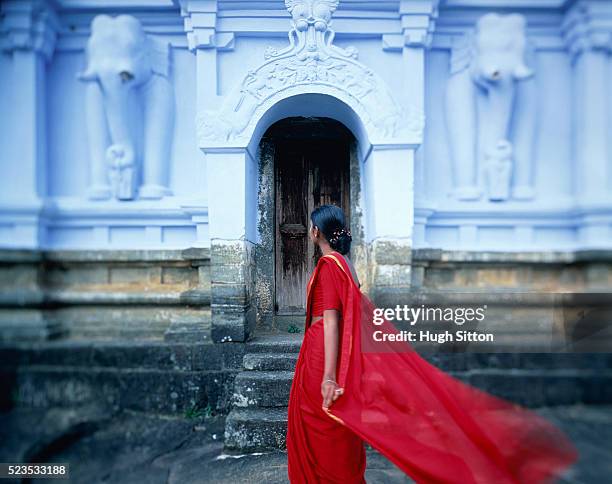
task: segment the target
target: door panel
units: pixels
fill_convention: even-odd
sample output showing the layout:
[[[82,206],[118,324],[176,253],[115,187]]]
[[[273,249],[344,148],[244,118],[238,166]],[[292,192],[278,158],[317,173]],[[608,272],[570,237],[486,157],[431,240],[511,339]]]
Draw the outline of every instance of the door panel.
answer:
[[[298,143],[281,142],[276,151],[276,253],[276,302],[277,312],[281,314],[288,314],[299,313],[305,306],[305,298],[304,289],[308,275],[308,268],[306,259],[308,236],[307,201],[308,179],[304,175],[307,171],[306,158]]]
[[[309,209],[308,214],[318,206],[326,204],[338,205],[343,209],[348,220],[350,220],[349,206],[349,157],[348,144],[331,140],[326,140],[314,146],[310,152],[309,177]],[[321,253],[319,248],[310,243],[308,247],[309,253],[309,274],[318,261]]]
[[[349,146],[346,140],[297,139],[285,140],[278,140],[275,151],[276,183],[276,276],[275,289],[277,314],[305,314],[305,295],[307,281],[320,255],[317,247],[316,253],[308,237],[309,215],[314,208],[324,204],[335,204],[343,208],[349,218]]]

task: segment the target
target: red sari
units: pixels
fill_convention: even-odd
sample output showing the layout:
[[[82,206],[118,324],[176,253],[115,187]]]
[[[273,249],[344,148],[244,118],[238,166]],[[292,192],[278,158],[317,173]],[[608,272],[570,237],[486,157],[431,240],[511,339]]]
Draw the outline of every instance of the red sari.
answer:
[[[289,400],[287,439],[288,472],[291,483],[342,482],[364,482],[365,459],[361,439],[366,441],[418,483],[506,484],[549,483],[577,460],[577,451],[563,432],[547,420],[527,409],[489,394],[448,375],[424,359],[406,342],[373,342],[372,333],[379,330],[394,334],[398,330],[387,320],[380,327],[372,324],[374,304],[357,288],[344,257],[335,252],[320,258],[308,284],[305,335],[297,362]],[[317,274],[325,263],[329,265],[342,303],[339,350],[336,381],[345,391],[326,411],[322,408],[321,385],[324,361],[323,326],[321,320],[310,326],[312,307],[312,288],[317,280]]]

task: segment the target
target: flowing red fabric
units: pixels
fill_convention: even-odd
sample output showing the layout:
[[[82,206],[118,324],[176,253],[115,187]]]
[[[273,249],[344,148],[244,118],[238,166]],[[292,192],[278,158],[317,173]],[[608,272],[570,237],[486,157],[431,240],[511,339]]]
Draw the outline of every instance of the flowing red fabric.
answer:
[[[359,290],[342,255],[334,252],[321,258],[309,282],[305,334],[290,393],[287,439],[289,478],[292,483],[339,482],[363,482],[361,454],[354,456],[346,455],[353,449],[359,449],[355,435],[366,441],[418,483],[504,484],[509,483],[550,483],[578,459],[577,451],[565,434],[548,420],[521,406],[494,396],[452,377],[425,360],[406,342],[374,342],[373,331],[398,332],[391,322],[385,321],[381,326],[373,325],[373,303]],[[320,320],[310,326],[310,290],[322,264],[330,264],[335,268],[333,274],[342,299],[341,337],[336,380],[345,392],[325,411],[321,406],[321,380],[315,382],[316,371],[307,371],[313,357],[317,369],[321,367],[323,332]],[[338,473],[343,467],[350,473],[341,480]]]

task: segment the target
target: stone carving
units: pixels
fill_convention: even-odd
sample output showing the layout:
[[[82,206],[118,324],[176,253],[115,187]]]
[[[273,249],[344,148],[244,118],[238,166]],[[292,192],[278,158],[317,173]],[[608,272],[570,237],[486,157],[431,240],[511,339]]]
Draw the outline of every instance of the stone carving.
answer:
[[[531,53],[526,37],[524,16],[516,14],[504,15],[488,14],[478,19],[475,34],[466,34],[459,44],[453,49],[450,75],[447,86],[447,120],[455,180],[455,196],[459,199],[467,200],[480,198],[482,191],[479,181],[482,177],[479,168],[489,182],[489,193],[497,200],[508,199],[510,194],[503,196],[499,186],[493,188],[490,184],[500,182],[498,178],[489,176],[490,168],[486,160],[498,159],[502,150],[504,154],[504,170],[510,170],[513,182],[512,197],[519,199],[533,198],[532,164],[535,127],[535,88],[534,73],[527,61]],[[494,166],[501,168],[501,162],[496,162]]]
[[[257,113],[267,111],[278,95],[289,92],[297,94],[313,91],[312,86],[320,87],[314,92],[325,92],[342,99],[348,99],[351,106],[359,110],[364,123],[381,138],[399,137],[407,133],[420,136],[424,123],[424,114],[412,111],[406,114],[394,101],[388,89],[378,75],[358,61],[358,52],[353,46],[343,49],[333,45],[334,31],[329,28],[332,14],[337,8],[338,0],[286,0],[285,4],[292,17],[292,27],[288,35],[290,44],[280,51],[269,46],[265,53],[265,61],[255,69],[250,70],[218,111],[206,110],[198,116],[198,133],[201,140],[232,141],[245,137],[246,128],[257,118]]]
[[[87,70],[79,75],[80,80],[87,82],[86,93],[86,107],[90,157],[91,177],[88,196],[92,199],[106,199],[113,196],[121,200],[134,199],[138,190],[140,198],[158,199],[171,193],[167,187],[167,172],[174,117],[174,99],[172,87],[168,79],[169,71],[169,46],[158,42],[145,34],[141,24],[135,17],[128,15],[114,17],[99,15],[92,20],[91,33],[87,46]]]
[[[327,30],[333,14],[337,8],[340,0],[285,0],[285,5],[287,9],[292,16],[293,24],[296,29],[303,32],[308,31],[310,25],[313,25],[316,31],[323,32]]]
[[[500,140],[494,148],[486,154],[485,163],[484,167],[487,181],[489,199],[493,201],[499,201],[508,199],[509,195],[512,166],[512,144],[506,140]]]

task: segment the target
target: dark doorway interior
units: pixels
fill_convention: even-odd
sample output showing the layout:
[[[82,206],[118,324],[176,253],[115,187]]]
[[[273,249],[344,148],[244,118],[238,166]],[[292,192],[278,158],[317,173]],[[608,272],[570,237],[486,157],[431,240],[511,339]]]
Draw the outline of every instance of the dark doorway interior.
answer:
[[[304,315],[306,300],[305,288],[309,277],[321,253],[314,250],[308,236],[310,212],[319,205],[332,203],[343,208],[350,221],[350,161],[353,136],[345,126],[331,118],[287,118],[273,125],[266,134],[274,143],[274,177],[275,181],[274,212],[275,237],[274,246],[275,271],[274,310],[277,316]]]

